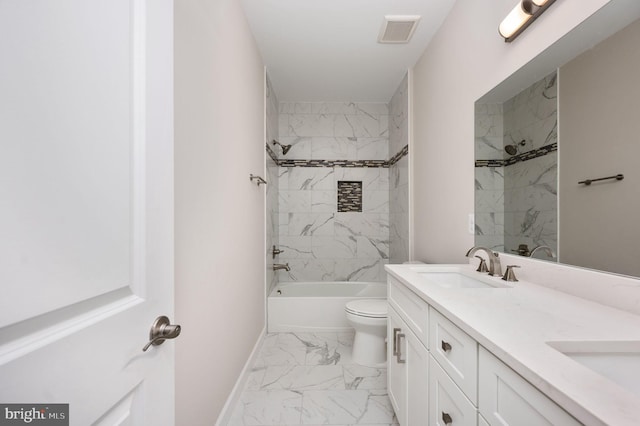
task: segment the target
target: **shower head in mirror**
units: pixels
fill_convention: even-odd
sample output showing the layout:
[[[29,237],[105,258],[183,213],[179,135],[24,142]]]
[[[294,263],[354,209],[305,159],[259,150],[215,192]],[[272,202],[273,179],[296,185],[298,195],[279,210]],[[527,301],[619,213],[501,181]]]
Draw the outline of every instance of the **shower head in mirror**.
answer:
[[[286,155],[290,149],[291,149],[292,145],[284,145],[275,140],[271,140],[274,145],[279,145],[282,149],[282,151],[283,155]]]
[[[512,156],[513,156],[519,153],[520,148],[518,147],[524,147],[526,144],[526,142],[523,138],[523,140],[516,144],[510,144],[505,146],[504,148],[507,153],[508,154]]]

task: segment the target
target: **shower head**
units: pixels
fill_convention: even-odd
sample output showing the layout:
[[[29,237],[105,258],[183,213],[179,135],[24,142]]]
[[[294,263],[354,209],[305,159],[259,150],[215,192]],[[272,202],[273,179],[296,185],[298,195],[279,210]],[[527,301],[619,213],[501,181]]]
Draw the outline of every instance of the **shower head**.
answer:
[[[519,146],[525,146],[526,142],[527,141],[523,139],[523,140],[516,144],[510,144],[505,146],[504,148],[507,153],[508,154],[512,156],[518,154],[519,150]]]
[[[275,140],[271,140],[274,145],[279,145],[282,149],[282,154],[285,155],[287,154],[290,149],[291,149],[292,145],[284,145]]]

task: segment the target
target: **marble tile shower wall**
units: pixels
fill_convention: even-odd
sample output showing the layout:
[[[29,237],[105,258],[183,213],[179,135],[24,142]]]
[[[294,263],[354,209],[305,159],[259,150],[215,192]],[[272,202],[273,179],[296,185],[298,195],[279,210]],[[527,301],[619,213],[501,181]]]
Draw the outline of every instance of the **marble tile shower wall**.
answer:
[[[266,289],[268,295],[271,289],[277,282],[277,275],[270,266],[275,262],[272,256],[272,246],[279,246],[279,217],[278,194],[279,190],[278,186],[279,174],[278,166],[267,152],[265,160],[266,179],[268,183],[265,187],[266,191],[266,260],[267,269],[266,273],[267,281]],[[265,135],[268,142],[278,138],[278,131],[279,121],[278,117],[279,106],[277,98],[272,88],[268,75],[266,75],[265,87],[266,91],[266,124]],[[276,257],[275,261],[280,261]]]
[[[475,167],[475,244],[487,247],[500,251],[504,251],[504,165],[494,167]],[[502,160],[504,156],[503,104],[476,104],[475,117],[475,158],[486,160]]]
[[[286,250],[279,258],[290,264],[291,272],[278,271],[280,281],[385,281],[384,265],[389,260],[389,169],[380,167],[280,167],[279,190],[279,248]],[[280,143],[293,145],[285,158],[278,150],[279,158],[313,160],[389,160],[388,125],[388,105],[380,103],[280,103],[279,116]],[[339,181],[362,181],[362,212],[337,212],[337,186]]]
[[[390,166],[389,173],[389,203],[390,207],[389,216],[389,225],[390,263],[401,263],[409,260],[409,219],[408,156],[403,156],[400,160]],[[389,153],[392,157],[408,145],[408,77],[405,76],[389,103]]]
[[[517,249],[519,244],[527,244],[530,248],[542,244],[548,245],[555,251],[557,247],[557,99],[556,72],[539,81],[502,104],[476,104],[475,142],[476,159],[489,160],[494,166],[476,167],[475,180],[476,244],[508,252]],[[509,155],[504,149],[506,145],[516,145],[519,151],[515,156]]]
[[[530,160],[517,162],[505,168],[504,191],[505,250],[509,251],[517,249],[519,244],[526,244],[531,248],[542,244],[547,245],[557,252],[557,150]],[[524,146],[519,146],[521,152],[526,152],[557,143],[557,81],[555,71],[504,103],[504,118],[505,145],[524,141]],[[505,158],[510,156],[505,153]]]

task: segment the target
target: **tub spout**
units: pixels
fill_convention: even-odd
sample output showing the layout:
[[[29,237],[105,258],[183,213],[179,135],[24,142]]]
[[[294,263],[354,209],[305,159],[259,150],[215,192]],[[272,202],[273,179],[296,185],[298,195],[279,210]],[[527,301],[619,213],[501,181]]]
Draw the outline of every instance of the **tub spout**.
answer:
[[[273,270],[275,271],[284,269],[285,270],[288,272],[290,271],[290,267],[289,267],[288,263],[284,264],[273,264]]]

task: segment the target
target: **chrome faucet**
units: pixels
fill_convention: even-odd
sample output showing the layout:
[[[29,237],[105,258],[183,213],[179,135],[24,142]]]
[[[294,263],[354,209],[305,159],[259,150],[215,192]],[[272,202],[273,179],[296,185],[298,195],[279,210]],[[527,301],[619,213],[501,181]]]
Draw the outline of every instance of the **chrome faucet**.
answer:
[[[289,267],[288,263],[284,264],[273,264],[273,270],[275,271],[285,269],[287,272],[290,271],[290,267]]]
[[[489,262],[489,275],[494,276],[498,276],[502,275],[501,265],[498,253],[494,252],[490,249],[485,247],[478,246],[474,246],[466,253],[466,257],[470,258],[474,256],[477,251],[481,250],[486,252],[488,256]]]
[[[557,258],[556,257],[555,253],[553,251],[549,246],[545,245],[540,245],[531,250],[529,257],[533,257],[536,251],[540,250],[544,252],[549,257],[553,259]]]

